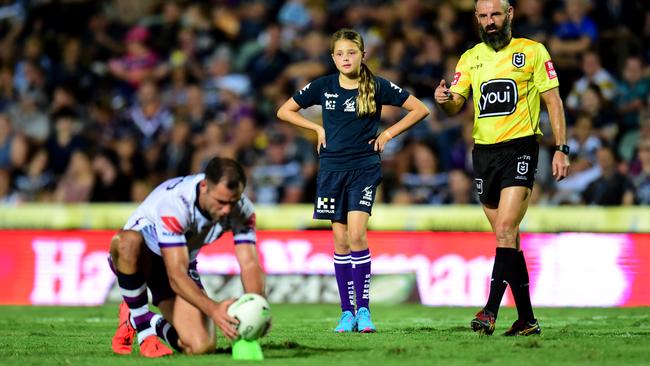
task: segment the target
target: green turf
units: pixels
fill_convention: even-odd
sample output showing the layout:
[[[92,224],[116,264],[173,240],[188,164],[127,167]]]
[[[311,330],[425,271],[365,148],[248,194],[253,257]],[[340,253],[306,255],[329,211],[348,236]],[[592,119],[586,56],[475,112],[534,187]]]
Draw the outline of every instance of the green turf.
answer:
[[[572,308],[555,309],[551,308],[536,309],[544,332],[539,337],[509,338],[495,335],[504,331],[515,318],[515,310],[502,308],[494,337],[480,337],[469,330],[469,321],[476,309],[460,308],[431,308],[415,305],[373,306],[373,317],[379,330],[378,334],[336,334],[331,331],[337,319],[337,307],[333,305],[273,305],[274,325],[270,334],[261,341],[265,356],[264,365],[325,365],[329,366],[358,365],[504,365],[603,365],[648,365],[650,361],[650,308],[598,308],[594,309]],[[116,356],[111,353],[110,342],[116,323],[117,304],[94,308],[32,307],[0,307],[0,365],[133,365],[164,364],[181,366],[255,364],[251,361],[232,361],[227,342],[219,339],[217,354],[204,356],[189,356],[177,355],[164,359],[144,359],[135,352],[132,356]]]

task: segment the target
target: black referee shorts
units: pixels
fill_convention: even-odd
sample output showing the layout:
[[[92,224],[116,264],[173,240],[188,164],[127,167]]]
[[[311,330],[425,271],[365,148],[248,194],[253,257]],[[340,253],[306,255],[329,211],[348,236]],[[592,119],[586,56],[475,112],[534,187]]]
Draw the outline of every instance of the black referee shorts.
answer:
[[[476,187],[481,203],[497,207],[500,199],[500,193],[503,188],[514,186],[524,186],[532,189],[538,161],[539,147],[537,136],[533,135],[494,144],[476,144],[472,152],[475,182]]]

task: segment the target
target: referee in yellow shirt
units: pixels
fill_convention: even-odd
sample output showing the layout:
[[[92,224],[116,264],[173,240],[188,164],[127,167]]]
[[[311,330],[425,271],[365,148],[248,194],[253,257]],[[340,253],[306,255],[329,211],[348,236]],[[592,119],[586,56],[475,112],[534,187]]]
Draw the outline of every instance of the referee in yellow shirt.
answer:
[[[509,283],[517,307],[518,318],[504,335],[531,335],[541,333],[541,328],[534,316],[530,299],[528,270],[520,246],[519,226],[527,210],[537,164],[539,148],[538,140],[542,134],[539,124],[540,98],[544,101],[549,113],[556,149],[552,162],[552,174],[558,181],[567,176],[569,164],[565,120],[562,102],[558,90],[559,82],[549,54],[542,44],[528,39],[512,38],[511,26],[514,10],[508,0],[475,0],[475,13],[482,42],[465,52],[460,58],[450,88],[443,79],[435,91],[435,101],[447,115],[457,114],[472,93],[475,112],[473,134],[475,145],[472,154],[476,187],[485,213],[496,236],[496,254],[487,303],[470,323],[473,330],[488,335],[493,334],[500,303],[506,288]]]

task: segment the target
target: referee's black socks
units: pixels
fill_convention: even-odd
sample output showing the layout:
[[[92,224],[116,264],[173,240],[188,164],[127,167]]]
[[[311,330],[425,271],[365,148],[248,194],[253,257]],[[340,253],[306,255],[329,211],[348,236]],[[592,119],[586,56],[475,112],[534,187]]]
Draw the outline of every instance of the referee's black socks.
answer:
[[[523,251],[519,251],[516,256],[515,265],[515,276],[512,282],[510,282],[511,289],[518,313],[518,319],[530,323],[534,323],[534,316],[530,297],[529,282],[529,276]]]
[[[517,250],[513,248],[506,248],[496,247],[496,254],[491,279],[489,297],[485,309],[493,313],[496,317],[498,313],[499,307],[507,286],[514,279],[517,267],[516,264],[517,254]]]

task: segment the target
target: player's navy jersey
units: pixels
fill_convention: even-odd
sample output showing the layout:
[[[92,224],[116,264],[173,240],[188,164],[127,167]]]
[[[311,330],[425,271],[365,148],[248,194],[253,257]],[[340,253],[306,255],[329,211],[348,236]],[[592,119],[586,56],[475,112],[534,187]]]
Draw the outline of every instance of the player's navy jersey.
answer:
[[[496,52],[483,42],[466,51],[461,57],[456,67],[456,72],[450,88],[452,92],[457,93],[468,99],[471,91],[473,97],[475,112],[473,134],[476,144],[493,144],[527,136],[543,134],[539,125],[540,103],[540,94],[559,86],[557,75],[549,54],[543,44],[524,38],[513,38],[508,46]]]
[[[199,209],[197,200],[200,181],[204,179],[204,174],[198,174],[169,179],[154,189],[139,206],[129,219],[124,227],[125,230],[133,230],[141,232],[148,247],[156,254],[161,255],[160,249],[166,247],[187,246],[190,256],[190,261],[195,260],[200,248],[216,240],[226,231],[233,231],[235,244],[255,244],[256,240],[254,207],[250,200],[244,196],[233,206],[230,214],[217,221],[212,221],[208,214],[203,212]]]
[[[410,94],[399,86],[380,77],[375,77],[375,92],[376,113],[371,116],[358,117],[356,102],[358,94],[358,89],[343,89],[339,83],[339,73],[319,78],[308,84],[296,93],[293,98],[302,109],[315,105],[322,105],[323,123],[326,136],[326,147],[321,147],[320,154],[320,169],[331,171],[343,171],[359,169],[375,164],[379,164],[380,160],[378,152],[374,151],[374,145],[367,142],[377,137],[382,105],[402,106]]]

